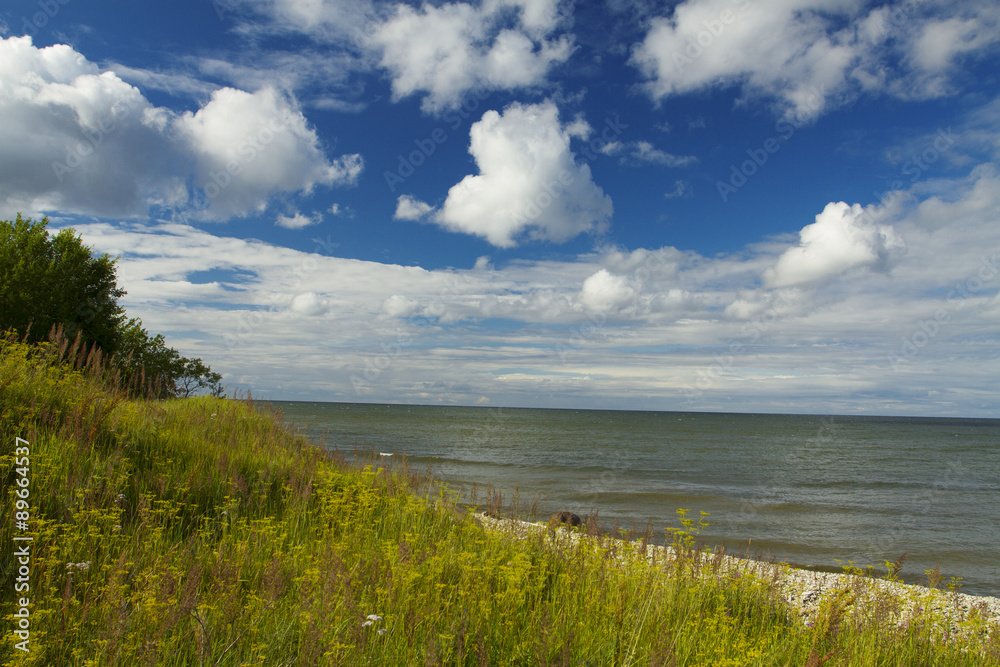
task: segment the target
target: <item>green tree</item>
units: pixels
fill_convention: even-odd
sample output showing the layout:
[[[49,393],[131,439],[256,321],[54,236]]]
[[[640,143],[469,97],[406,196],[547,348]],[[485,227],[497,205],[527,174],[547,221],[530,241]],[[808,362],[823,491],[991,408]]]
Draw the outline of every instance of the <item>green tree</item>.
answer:
[[[48,218],[35,222],[19,213],[14,221],[0,219],[0,330],[12,330],[30,342],[45,341],[53,327],[61,327],[65,336],[72,339],[79,334],[84,343],[98,346],[122,375],[127,384],[142,392],[152,391],[160,397],[177,396],[186,397],[204,388],[216,395],[222,395],[221,377],[199,359],[187,359],[166,344],[162,333],[151,337],[138,318],[127,319],[124,308],[117,303],[126,292],[116,284],[116,260],[105,254],[96,256],[70,228],[51,236],[47,230]]]
[[[185,359],[183,372],[176,381],[176,391],[178,396],[185,397],[192,395],[202,389],[207,389],[212,396],[223,396],[225,392],[221,383],[222,375],[213,371],[199,359]]]
[[[94,256],[91,251],[71,229],[65,229],[54,235],[47,233],[48,218],[35,222],[18,214],[14,221],[0,219],[0,328],[13,330],[30,342],[45,340],[53,326],[61,326],[68,337],[73,338],[80,332],[86,344],[96,344],[109,354],[118,348],[126,311],[116,302],[126,291],[117,286],[115,260],[106,255]]]
[[[221,375],[213,371],[199,359],[189,359],[181,356],[175,349],[167,347],[162,333],[152,336],[142,327],[141,319],[133,318],[124,327],[121,346],[114,361],[125,377],[126,382],[137,385],[143,383],[157,395],[161,397],[173,396],[187,397],[202,389],[207,389],[214,395],[222,395]]]

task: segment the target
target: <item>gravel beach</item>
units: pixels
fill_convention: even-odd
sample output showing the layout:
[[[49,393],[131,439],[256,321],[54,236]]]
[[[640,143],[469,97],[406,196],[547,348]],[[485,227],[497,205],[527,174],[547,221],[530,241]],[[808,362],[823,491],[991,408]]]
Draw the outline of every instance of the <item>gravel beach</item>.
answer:
[[[718,563],[719,567],[712,570],[715,575],[733,577],[752,575],[774,582],[781,597],[808,625],[829,596],[843,592],[852,597],[854,612],[862,614],[877,614],[887,622],[908,623],[916,616],[930,611],[935,618],[945,620],[949,626],[944,634],[964,634],[974,627],[979,633],[990,627],[1000,634],[1000,598],[968,595],[956,592],[844,573],[822,572],[791,567],[787,564],[755,560],[704,551],[702,558],[705,564]],[[524,538],[538,532],[548,532],[556,539],[574,540],[583,539],[617,539],[608,537],[597,538],[589,537],[580,530],[561,527],[553,531],[547,523],[535,523],[513,519],[500,519],[480,513],[475,515],[477,520],[489,529]],[[654,558],[654,552],[668,560],[675,554],[672,547],[647,545],[647,557]]]

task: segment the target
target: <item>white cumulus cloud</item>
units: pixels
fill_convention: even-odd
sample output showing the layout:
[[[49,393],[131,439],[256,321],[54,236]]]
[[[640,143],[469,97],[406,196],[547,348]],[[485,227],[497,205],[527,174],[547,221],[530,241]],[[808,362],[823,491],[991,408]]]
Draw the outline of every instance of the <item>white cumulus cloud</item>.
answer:
[[[1000,10],[992,3],[908,3],[866,10],[865,3],[853,0],[687,0],[674,7],[671,14],[654,18],[644,39],[634,47],[632,61],[647,77],[647,91],[655,100],[723,85],[740,85],[746,95],[761,95],[775,100],[786,115],[809,120],[862,92],[886,92],[903,97],[932,97],[945,94],[960,55],[984,53],[1000,40]]]
[[[415,221],[424,219],[433,211],[433,207],[408,195],[403,195],[398,198],[396,210],[394,216],[397,219]]]
[[[314,292],[306,292],[293,297],[289,306],[291,311],[308,316],[317,316],[326,312],[329,308],[329,301]]]
[[[347,155],[331,160],[324,154],[318,138],[294,100],[269,87],[252,93],[225,87],[215,91],[207,104],[193,112],[178,113],[151,104],[138,89],[93,63],[66,44],[36,49],[29,36],[0,40],[0,180],[0,207],[32,214],[53,212],[109,216],[140,216],[153,205],[174,208],[197,206],[201,218],[223,220],[264,209],[273,195],[310,190],[315,186],[351,183],[363,169],[360,155]]]
[[[346,155],[331,162],[324,156],[317,134],[294,104],[272,87],[252,93],[225,87],[215,91],[209,103],[194,113],[185,113],[174,122],[177,133],[187,141],[190,150],[196,157],[195,177],[204,192],[213,216],[228,217],[266,208],[269,197],[278,192],[302,190],[308,192],[317,184],[352,183],[363,168],[360,155]]]
[[[569,58],[573,42],[567,37],[553,37],[552,33],[560,23],[558,0],[492,0],[476,6],[466,3],[448,3],[438,6],[425,4],[419,9],[398,3],[391,17],[377,26],[369,40],[370,45],[381,53],[380,65],[390,73],[394,98],[398,100],[418,92],[426,93],[423,103],[424,111],[435,112],[457,106],[465,93],[474,88],[509,89],[538,85],[544,82],[550,67]]]
[[[433,221],[450,230],[481,236],[497,247],[514,247],[523,233],[534,239],[563,242],[581,233],[597,231],[605,226],[613,211],[611,199],[593,182],[589,166],[577,161],[570,147],[570,134],[559,122],[557,106],[551,102],[531,105],[512,104],[501,113],[491,110],[471,127],[469,151],[476,161],[480,174],[469,175],[450,189],[444,205],[430,216]]]
[[[0,183],[0,207],[27,212],[52,211],[77,211],[103,215],[133,215],[142,212],[149,200],[172,204],[185,198],[183,182],[168,172],[177,165],[178,156],[167,139],[156,129],[152,106],[137,89],[110,73],[104,73],[66,44],[37,49],[29,37],[13,37],[0,41],[0,146]]]
[[[892,255],[905,249],[903,242],[891,225],[881,225],[874,223],[859,204],[851,206],[843,202],[836,203],[830,202],[816,218],[815,222],[801,229],[799,244],[787,250],[779,257],[775,266],[766,270],[764,276],[766,283],[776,288],[825,280],[857,267],[884,268]]]
[[[601,312],[616,311],[630,304],[636,299],[637,293],[629,284],[625,277],[613,274],[603,268],[590,276],[584,281],[579,297],[580,302],[589,310]]]

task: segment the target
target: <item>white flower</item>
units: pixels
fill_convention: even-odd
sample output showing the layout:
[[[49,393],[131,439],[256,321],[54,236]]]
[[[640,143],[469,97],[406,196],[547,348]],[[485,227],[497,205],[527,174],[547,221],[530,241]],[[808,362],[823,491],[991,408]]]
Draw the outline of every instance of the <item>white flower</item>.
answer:
[[[379,621],[383,620],[381,616],[375,614],[371,614],[366,617],[370,621]]]
[[[384,628],[382,628],[377,631],[378,636],[379,635],[382,635],[388,632],[388,630]]]

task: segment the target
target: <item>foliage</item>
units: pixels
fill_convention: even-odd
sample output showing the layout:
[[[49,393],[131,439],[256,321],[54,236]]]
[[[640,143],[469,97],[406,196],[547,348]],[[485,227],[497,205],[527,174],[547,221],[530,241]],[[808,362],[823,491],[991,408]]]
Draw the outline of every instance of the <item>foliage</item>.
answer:
[[[205,388],[214,395],[221,395],[221,376],[200,360],[182,357],[178,351],[168,347],[162,334],[150,336],[138,318],[126,319],[125,310],[116,301],[127,293],[116,284],[116,260],[105,254],[97,257],[70,228],[51,236],[47,230],[48,218],[35,222],[17,215],[14,221],[0,220],[0,330],[11,330],[28,343],[43,341],[53,336],[53,331],[72,340],[78,336],[85,345],[97,346],[105,356],[111,356],[126,385],[137,391],[163,397],[174,396],[187,397]]]
[[[17,214],[15,221],[0,220],[0,329],[12,329],[32,343],[45,340],[53,326],[61,326],[68,337],[73,338],[80,332],[84,342],[97,345],[109,353],[117,349],[125,319],[124,310],[116,301],[126,293],[116,285],[115,261],[105,255],[95,256],[69,228],[53,236],[46,231],[47,217],[36,223]]]
[[[176,396],[186,398],[207,387],[213,395],[221,395],[221,375],[214,372],[199,359],[189,359],[181,356],[175,349],[167,347],[162,333],[151,337],[142,326],[142,321],[134,317],[123,329],[122,342],[116,356],[116,366],[122,371],[125,382],[132,385],[140,376],[152,394],[159,397]]]
[[[68,369],[46,348],[32,348],[8,337],[0,339],[0,470],[4,481],[1,512],[8,518],[14,514],[16,465],[30,470],[30,653],[14,650],[13,568],[0,569],[0,613],[4,626],[0,663],[14,665],[572,665],[1000,665],[997,629],[983,624],[964,638],[943,641],[931,609],[906,628],[888,622],[890,612],[869,616],[852,615],[852,598],[846,593],[830,599],[811,628],[778,599],[768,579],[729,576],[679,535],[680,550],[647,552],[646,544],[542,529],[522,536],[484,528],[450,501],[448,494],[398,463],[357,454],[355,464],[313,446],[246,401],[200,397],[176,401],[134,400],[102,384],[100,368]],[[30,442],[30,463],[14,462],[14,434]],[[11,546],[15,528],[6,520],[0,529],[0,543]],[[688,536],[698,529],[682,514],[683,529]]]

